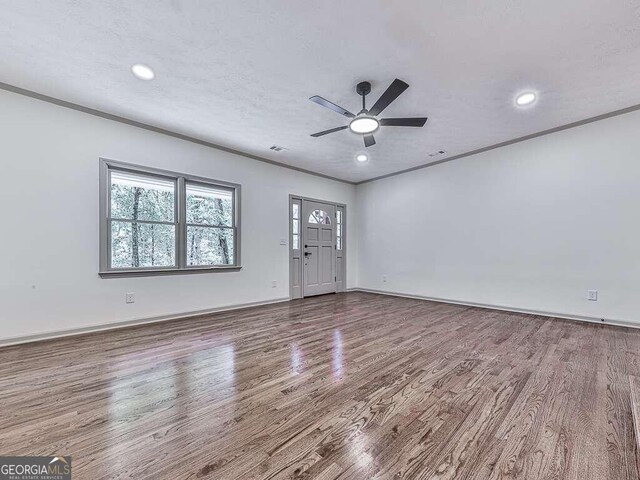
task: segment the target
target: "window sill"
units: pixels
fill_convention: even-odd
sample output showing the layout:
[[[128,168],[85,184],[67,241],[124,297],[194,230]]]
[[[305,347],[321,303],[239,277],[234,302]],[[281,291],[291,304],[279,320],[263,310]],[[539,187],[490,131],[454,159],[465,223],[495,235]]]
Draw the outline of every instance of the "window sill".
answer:
[[[218,266],[214,267],[192,267],[180,269],[164,269],[160,268],[156,269],[117,270],[105,271],[98,272],[101,278],[116,278],[135,277],[158,276],[174,275],[195,274],[222,272],[232,272],[241,270],[242,266]]]

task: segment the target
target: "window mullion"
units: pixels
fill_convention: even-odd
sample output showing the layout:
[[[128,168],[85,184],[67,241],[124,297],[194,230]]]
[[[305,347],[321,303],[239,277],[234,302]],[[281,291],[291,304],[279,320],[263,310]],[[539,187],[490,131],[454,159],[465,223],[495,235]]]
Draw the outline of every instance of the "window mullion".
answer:
[[[186,223],[187,228],[188,227],[204,227],[208,228],[227,229],[233,229],[235,228],[232,224],[231,226],[227,225],[213,225],[202,223]]]
[[[184,177],[178,177],[178,183],[176,203],[177,215],[176,214],[177,223],[176,230],[177,228],[176,240],[177,264],[178,268],[186,268],[186,238],[187,234],[186,221],[186,183]]]
[[[164,225],[175,226],[177,222],[176,221],[172,222],[165,221],[143,220],[135,220],[131,218],[124,218],[115,217],[111,218],[108,218],[108,220],[117,222],[128,223],[138,223],[143,224],[160,225]]]

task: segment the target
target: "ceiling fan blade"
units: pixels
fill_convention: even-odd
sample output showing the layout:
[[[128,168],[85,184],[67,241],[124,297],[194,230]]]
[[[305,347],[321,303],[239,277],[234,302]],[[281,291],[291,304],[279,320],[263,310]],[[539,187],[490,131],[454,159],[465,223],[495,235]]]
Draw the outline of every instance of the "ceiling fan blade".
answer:
[[[389,126],[412,127],[423,127],[427,121],[427,117],[420,118],[396,118],[380,119],[380,126]]]
[[[310,100],[324,107],[332,110],[340,114],[353,119],[355,115],[347,110],[319,96],[311,96]]]
[[[375,144],[376,142],[374,136],[371,134],[367,134],[369,135],[364,135],[364,141],[365,147],[369,147]]]
[[[369,111],[369,114],[374,116],[379,114],[401,94],[410,86],[408,84],[396,78],[392,83],[373,106]]]
[[[310,135],[313,137],[319,137],[328,134],[343,130],[348,128],[348,126],[343,126],[335,128],[332,129],[319,132]]]

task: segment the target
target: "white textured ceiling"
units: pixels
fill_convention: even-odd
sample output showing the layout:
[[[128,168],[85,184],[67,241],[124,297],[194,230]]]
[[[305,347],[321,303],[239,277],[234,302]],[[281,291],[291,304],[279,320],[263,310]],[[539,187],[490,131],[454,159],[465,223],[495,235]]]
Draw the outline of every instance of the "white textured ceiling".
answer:
[[[411,0],[321,0],[220,1],[152,0],[0,0],[0,82],[149,124],[301,168],[356,182],[430,162],[428,153],[442,149],[451,156],[640,103],[640,3],[636,0]],[[366,164],[355,164],[354,155],[364,149],[361,137],[344,130],[318,139],[309,134],[345,124],[346,119],[307,100],[317,94],[358,113],[359,99],[354,92],[356,82],[369,79],[373,85],[370,106],[396,76],[412,85],[381,116],[429,116],[425,129],[385,127],[376,134],[377,144],[367,150],[371,160]],[[541,99],[533,109],[519,110],[512,105],[515,93],[528,89],[538,90]],[[148,83],[131,76],[130,65],[143,62],[155,69],[156,79]],[[289,149],[278,154],[268,149],[274,143]]]

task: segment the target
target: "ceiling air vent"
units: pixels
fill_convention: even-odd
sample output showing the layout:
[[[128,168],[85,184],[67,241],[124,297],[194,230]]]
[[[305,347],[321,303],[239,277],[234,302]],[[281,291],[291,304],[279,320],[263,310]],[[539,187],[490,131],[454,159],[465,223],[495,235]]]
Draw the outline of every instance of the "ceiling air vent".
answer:
[[[272,145],[269,149],[277,152],[279,152],[287,149],[281,146],[276,145]]]
[[[446,155],[447,152],[443,150],[441,150],[427,154],[431,158],[438,157]]]

